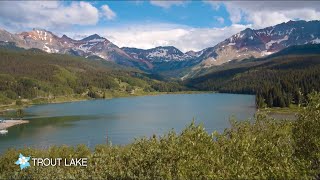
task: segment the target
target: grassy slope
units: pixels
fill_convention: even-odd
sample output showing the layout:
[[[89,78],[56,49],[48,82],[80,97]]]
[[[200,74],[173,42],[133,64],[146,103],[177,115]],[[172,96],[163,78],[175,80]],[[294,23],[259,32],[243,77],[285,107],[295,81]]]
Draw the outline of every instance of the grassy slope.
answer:
[[[21,101],[25,105],[44,103],[50,103],[80,100],[91,98],[106,98],[152,94],[156,94],[160,91],[169,91],[186,90],[177,83],[163,82],[159,80],[152,79],[152,76],[145,74],[138,70],[123,67],[100,59],[96,57],[88,59],[74,56],[55,54],[48,54],[38,50],[8,49],[0,48],[0,109],[15,108],[17,101]]]

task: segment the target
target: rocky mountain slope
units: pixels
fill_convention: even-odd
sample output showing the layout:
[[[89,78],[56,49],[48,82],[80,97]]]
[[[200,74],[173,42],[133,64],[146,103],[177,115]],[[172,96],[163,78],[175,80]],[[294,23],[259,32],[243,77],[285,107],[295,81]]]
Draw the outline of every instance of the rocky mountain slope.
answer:
[[[186,54],[182,52],[178,49],[172,46],[159,46],[161,47],[156,47],[151,49],[143,50],[144,49],[130,48],[126,47],[122,48],[122,49],[133,57],[137,59],[143,59],[147,60],[151,62],[159,62],[166,61],[164,62],[173,61],[185,61],[193,59],[198,56],[194,55],[196,54]]]
[[[283,23],[273,26],[257,30],[252,29],[248,28],[236,34],[216,45],[212,47],[207,48],[201,51],[201,64],[198,66],[205,67],[210,67],[216,65],[220,65],[229,61],[236,60],[240,60],[251,57],[261,57],[269,55],[279,51],[287,47],[294,45],[298,45],[320,43],[320,21],[288,21],[290,22]]]
[[[27,48],[25,49],[33,48],[37,48],[42,50],[48,53],[53,53],[70,54],[74,55],[87,57],[92,56],[97,56],[106,60],[115,62],[122,65],[131,66],[136,67],[137,66],[143,69],[149,69],[151,65],[146,61],[135,59],[133,58],[111,42],[105,38],[101,37],[96,34],[92,35],[80,40],[74,40],[64,35],[60,38],[51,32],[43,29],[34,29],[29,32],[23,32],[19,34],[12,34],[4,30],[0,30],[0,41],[9,42],[15,42],[18,47]]]
[[[90,57],[94,56],[123,65],[138,68],[144,71],[155,73],[163,73],[172,76],[184,76],[184,78],[189,78],[200,72],[202,73],[213,67],[235,60],[238,61],[253,57],[257,58],[267,56],[283,49],[294,45],[313,44],[320,43],[320,21],[291,21],[266,28],[256,30],[248,28],[236,34],[212,47],[209,47],[198,52],[191,51],[184,53],[172,46],[157,47],[150,49],[142,49],[125,47],[120,48],[105,38],[95,34],[80,40],[75,40],[70,38],[65,35],[59,37],[49,31],[41,29],[34,29],[29,32],[25,32],[17,34],[12,34],[4,30],[0,30],[0,41],[5,42],[14,42],[16,46],[28,49],[33,48],[37,48],[50,53],[72,54],[77,56]]]
[[[304,45],[299,45],[291,46],[269,56],[261,58],[248,59],[241,61],[234,61],[218,66],[214,66],[205,74],[200,74],[194,78],[190,78],[185,81],[185,84],[195,89],[216,91],[226,93],[256,94],[256,104],[259,108],[270,107],[289,107],[293,104],[300,104],[304,102],[308,99],[307,96],[311,92],[320,90],[320,44],[308,44]]]
[[[177,71],[183,69],[187,67],[191,67],[199,62],[199,57],[197,53],[184,53],[182,52],[178,49],[172,46],[161,46],[150,49],[145,49],[147,50],[135,48],[123,47],[122,50],[123,50],[132,57],[139,60],[144,60],[149,62],[153,65],[152,70],[152,72],[157,72],[166,73],[166,71]],[[176,73],[174,74],[178,74],[180,73]]]

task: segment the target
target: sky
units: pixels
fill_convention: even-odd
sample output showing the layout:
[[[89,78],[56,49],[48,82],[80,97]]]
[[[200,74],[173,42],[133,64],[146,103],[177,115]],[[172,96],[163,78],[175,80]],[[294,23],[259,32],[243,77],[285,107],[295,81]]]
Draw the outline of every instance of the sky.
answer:
[[[120,47],[133,47],[145,49],[152,48],[158,46],[174,46],[184,52],[191,50],[198,51],[208,47],[212,47],[218,43],[246,28],[259,29],[291,20],[320,20],[320,2],[314,1],[203,1],[199,0],[193,1],[189,0],[183,1],[148,0],[114,1],[0,1],[0,28],[15,33],[32,30],[32,28],[40,28],[48,30],[60,36],[64,34],[75,39],[81,39],[92,34],[98,34],[106,38],[115,44]]]

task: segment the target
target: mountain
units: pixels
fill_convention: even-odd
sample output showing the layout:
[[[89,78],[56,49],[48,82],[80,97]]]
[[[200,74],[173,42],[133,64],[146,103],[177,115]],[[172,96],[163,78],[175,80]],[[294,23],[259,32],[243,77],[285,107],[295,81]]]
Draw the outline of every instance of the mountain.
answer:
[[[195,68],[207,68],[213,66],[220,65],[227,62],[234,60],[240,60],[252,57],[261,57],[269,55],[279,51],[287,47],[294,45],[313,44],[320,43],[320,21],[288,21],[290,22],[283,23],[273,26],[261,29],[256,30],[248,28],[236,34],[212,47],[207,48],[201,51],[201,57],[200,55],[201,63]]]
[[[72,54],[72,55],[88,57],[91,56],[98,56],[106,60],[115,62],[122,65],[134,67],[140,67],[140,69],[148,69],[149,65],[148,62],[141,61],[133,58],[126,53],[117,46],[108,40],[96,34],[92,35],[80,40],[74,40],[64,35],[61,38],[51,32],[43,29],[34,29],[29,32],[24,32],[17,34],[12,34],[6,31],[2,30],[0,32],[0,41],[7,42],[14,42],[16,46],[28,49],[31,48],[35,48],[40,49],[48,53]]]
[[[122,48],[123,50],[136,59],[143,59],[153,63],[153,72],[156,72],[171,76],[179,76],[184,79],[196,76],[210,71],[210,69],[232,61],[240,61],[244,59],[266,57],[288,47],[299,45],[320,43],[320,21],[288,21],[290,22],[283,23],[273,26],[257,30],[248,28],[236,34],[212,47],[209,47],[198,52],[191,51],[184,53],[172,46],[158,47],[145,50],[134,48]],[[168,71],[172,71],[175,73],[168,73]]]
[[[182,52],[178,49],[172,46],[161,46],[150,49],[145,49],[147,50],[135,48],[123,47],[122,50],[123,50],[132,57],[139,60],[143,60],[148,62],[152,65],[152,69],[151,67],[150,72],[157,73],[159,73],[166,76],[176,76],[181,73],[181,71],[188,67],[191,67],[199,63],[199,57],[197,53],[191,54],[193,53],[184,53]]]
[[[227,93],[257,94],[257,105],[260,107],[287,107],[291,104],[303,103],[307,97],[305,96],[313,91],[320,91],[320,44],[305,44],[307,45],[292,46],[266,57],[256,59],[254,58],[241,61],[235,61],[211,68],[209,73],[204,74],[197,77],[185,80],[185,83],[190,87],[201,90],[210,90]]]
[[[65,35],[59,37],[51,32],[43,29],[34,29],[29,32],[24,32],[17,34],[12,34],[4,30],[0,30],[0,39],[3,43],[10,42],[14,42],[17,47],[28,49],[33,48],[37,48],[49,53],[54,53],[67,54],[89,58],[92,57],[98,57],[122,65],[137,68],[146,72],[156,74],[160,74],[169,77],[182,77],[185,79],[209,72],[215,67],[233,61],[240,61],[244,59],[264,57],[275,53],[285,48],[296,45],[311,44],[315,44],[320,43],[320,21],[291,21],[258,30],[248,28],[236,34],[212,47],[209,47],[198,52],[190,51],[184,53],[172,46],[162,46],[149,49],[142,49],[126,47],[120,48],[107,39],[96,34],[86,37],[80,40],[75,40]]]
[[[166,61],[164,62],[175,61],[187,61],[192,59],[197,56],[195,56],[189,55],[182,52],[178,49],[172,46],[161,46],[145,50],[141,49],[124,47],[122,49],[133,57],[137,59],[144,59],[149,61],[150,62],[161,62]]]
[[[24,41],[19,36],[12,34],[7,31],[3,29],[0,29],[0,41],[7,42],[5,43],[10,42],[14,42],[15,45],[23,48],[24,48],[28,47],[26,46]]]
[[[99,41],[99,40],[103,41],[106,39],[102,37],[97,34],[92,34],[94,35],[91,35],[87,37],[82,39],[81,41],[85,41],[83,42],[90,41]]]
[[[59,37],[51,32],[43,29],[34,29],[29,32],[24,32],[17,34],[12,34],[4,30],[0,30],[0,39],[3,43],[12,42],[16,44],[16,46],[27,49],[34,48],[40,49],[48,53],[55,53],[66,54],[85,57],[88,58],[93,56],[117,63],[118,64],[137,68],[147,72],[169,74],[169,76],[175,76],[180,73],[180,69],[193,66],[199,62],[198,55],[197,53],[184,53],[172,46],[157,47],[155,48],[145,50],[136,48],[127,48],[129,47],[120,48],[107,39],[96,34],[91,35],[80,40],[75,40],[65,35]]]
[[[199,57],[201,54],[201,50],[200,52],[196,52],[191,50],[185,53],[186,54],[190,56],[197,57]]]

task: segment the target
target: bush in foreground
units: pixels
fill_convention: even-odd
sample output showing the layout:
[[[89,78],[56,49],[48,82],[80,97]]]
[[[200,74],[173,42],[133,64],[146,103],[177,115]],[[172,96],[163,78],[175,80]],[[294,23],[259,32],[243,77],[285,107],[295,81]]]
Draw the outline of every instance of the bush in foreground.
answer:
[[[34,149],[27,148],[19,150],[10,149],[0,157],[0,179],[41,179],[45,178],[66,179],[315,179],[319,173],[320,131],[319,111],[320,105],[320,94],[314,93],[310,98],[310,104],[302,110],[297,121],[279,120],[268,119],[265,115],[257,115],[254,122],[246,121],[240,122],[232,121],[231,126],[220,134],[216,132],[208,134],[202,126],[193,123],[179,134],[171,132],[164,136],[140,139],[131,144],[123,146],[98,145],[92,153],[84,144],[77,147],[52,147],[46,150]],[[40,167],[34,166],[21,170],[14,163],[20,153],[36,157],[65,158],[88,157],[88,167]]]

